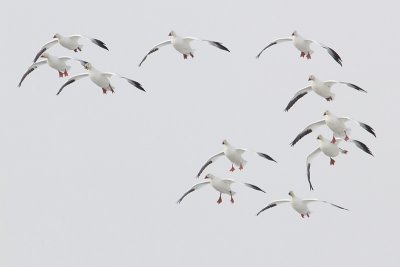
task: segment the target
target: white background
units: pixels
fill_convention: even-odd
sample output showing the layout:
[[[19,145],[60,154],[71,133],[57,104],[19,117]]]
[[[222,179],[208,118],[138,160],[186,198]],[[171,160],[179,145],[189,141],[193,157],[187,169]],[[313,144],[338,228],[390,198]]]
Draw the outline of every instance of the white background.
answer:
[[[5,267],[36,266],[230,266],[398,266],[399,215],[398,198],[398,135],[399,63],[398,4],[394,1],[236,1],[206,1],[90,1],[13,1],[2,4],[0,20],[3,59],[1,64],[0,115],[0,265]],[[109,48],[109,52],[83,40],[83,51],[78,54],[57,46],[48,51],[53,54],[75,56],[91,62],[100,70],[119,73],[142,83],[147,92],[141,92],[123,80],[112,80],[117,93],[105,95],[87,78],[68,86],[58,97],[56,93],[66,79],[58,78],[57,72],[45,65],[30,74],[20,88],[15,87],[37,52],[57,32],[64,34],[83,34],[103,40]],[[352,137],[366,143],[376,157],[371,157],[350,144],[342,145],[350,154],[338,157],[335,167],[329,166],[329,159],[321,154],[312,164],[311,173],[315,192],[308,191],[305,161],[307,155],[317,147],[316,133],[305,137],[294,148],[288,145],[302,128],[311,122],[321,119],[326,108],[340,116],[349,116],[369,124],[376,130],[377,138],[353,125]],[[267,195],[235,184],[235,205],[224,195],[222,205],[217,205],[218,193],[210,187],[191,194],[178,206],[177,199],[199,180],[194,177],[208,157],[222,150],[222,139],[228,139],[233,145],[267,153],[277,160],[278,165],[251,154],[245,155],[249,162],[243,171],[228,172],[230,165],[226,159],[220,159],[205,171],[219,176],[255,184],[266,190]],[[137,65],[153,45],[167,39],[171,29],[183,36],[192,36],[220,41],[230,49],[231,54],[203,43],[193,43],[196,58],[186,60],[169,45],[148,57],[140,69]],[[369,92],[365,94],[342,85],[334,86],[336,100],[328,103],[313,92],[299,100],[288,113],[282,111],[296,91],[308,85],[307,79],[311,73],[324,80],[330,79],[353,82]],[[256,54],[274,38],[287,37],[295,30],[304,36],[324,43],[336,50],[343,59],[342,68],[322,49],[315,46],[312,60],[299,59],[299,52],[289,42],[269,48],[257,61]],[[287,205],[268,210],[257,217],[256,213],[273,199],[286,198],[290,189],[302,197],[317,197],[349,208],[349,212],[321,204],[313,204],[311,218],[303,219]],[[70,75],[84,72],[82,66],[73,62]],[[327,128],[321,128],[319,132],[331,137]]]

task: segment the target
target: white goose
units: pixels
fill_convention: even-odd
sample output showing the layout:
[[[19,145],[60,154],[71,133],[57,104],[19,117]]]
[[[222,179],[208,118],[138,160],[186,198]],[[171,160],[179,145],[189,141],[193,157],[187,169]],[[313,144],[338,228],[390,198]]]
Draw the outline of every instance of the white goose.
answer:
[[[350,118],[348,117],[338,117],[336,116],[328,110],[324,112],[324,120],[322,120],[312,123],[302,130],[291,143],[291,146],[293,146],[300,140],[305,136],[309,134],[314,131],[321,126],[326,125],[332,130],[333,134],[332,143],[336,142],[335,136],[343,139],[346,141],[350,140],[348,136],[351,130],[351,129],[347,127],[345,123],[351,121],[357,124],[364,129],[376,137],[374,129],[370,126],[366,124]]]
[[[54,69],[58,71],[60,77],[68,76],[68,72],[67,72],[71,67],[65,63],[70,60],[76,60],[75,58],[69,57],[68,56],[58,57],[45,52],[39,57],[45,58],[44,60],[36,61],[38,62],[32,64],[24,74],[21,79],[18,85],[18,87],[20,87],[25,78],[32,72],[39,67],[47,63],[47,65]]]
[[[262,53],[268,48],[276,44],[289,41],[292,41],[293,45],[301,52],[300,57],[304,58],[311,59],[311,55],[314,51],[310,49],[310,44],[314,43],[320,46],[326,50],[336,62],[342,66],[342,60],[338,54],[331,48],[316,41],[312,40],[306,39],[297,33],[297,31],[294,31],[291,37],[277,39],[272,42],[264,48],[261,51],[256,57],[259,58]]]
[[[249,150],[245,149],[242,149],[233,147],[227,140],[223,140],[222,145],[223,143],[224,149],[224,150],[213,156],[207,160],[207,161],[201,168],[197,175],[197,179],[201,174],[203,172],[205,168],[211,164],[220,157],[224,156],[229,160],[231,161],[232,165],[230,171],[232,172],[235,170],[234,165],[239,167],[240,170],[242,170],[247,162],[247,161],[242,158],[242,154],[247,151]],[[268,155],[264,153],[258,152],[256,152],[256,154],[268,160],[276,162],[273,158]]]
[[[270,203],[265,207],[258,212],[257,216],[264,211],[275,206],[286,203],[290,203],[293,209],[300,214],[303,219],[305,216],[309,217],[311,212],[310,211],[307,205],[311,202],[320,202],[332,205],[333,206],[340,209],[347,210],[348,212],[348,209],[329,202],[323,200],[313,199],[302,199],[296,196],[292,190],[288,193],[290,197],[291,195],[291,199],[285,199],[275,200]]]
[[[34,63],[38,60],[42,53],[43,53],[47,50],[53,46],[58,43],[67,49],[75,51],[75,52],[82,51],[82,44],[79,44],[79,40],[82,38],[89,40],[93,43],[102,48],[108,50],[107,46],[101,41],[97,39],[88,37],[83,35],[76,35],[64,36],[58,33],[56,33],[53,37],[53,39],[42,46],[40,50],[35,57],[33,61]]]
[[[287,111],[301,98],[308,93],[312,91],[313,91],[320,96],[324,98],[328,101],[333,101],[335,96],[335,94],[331,92],[331,87],[336,84],[344,84],[358,91],[366,93],[368,92],[364,90],[358,86],[351,83],[339,81],[332,80],[324,81],[319,80],[315,75],[310,75],[308,81],[311,81],[311,85],[308,86],[298,91],[295,95],[290,101],[285,109],[285,111]]]
[[[111,84],[109,80],[112,76],[115,76],[124,79],[131,84],[140,90],[145,91],[141,85],[141,84],[135,81],[115,73],[106,72],[102,72],[93,67],[91,63],[81,60],[81,63],[89,72],[76,75],[71,77],[67,82],[62,85],[57,94],[58,96],[64,88],[74,82],[85,77],[89,77],[93,83],[102,88],[104,95],[109,91],[114,92],[114,88]]]
[[[230,200],[233,205],[234,201],[233,196],[236,193],[231,189],[231,185],[234,183],[239,183],[258,191],[264,192],[265,194],[265,191],[254,185],[248,183],[244,183],[236,182],[235,180],[231,179],[222,179],[216,176],[211,174],[207,174],[204,178],[208,180],[207,181],[195,184],[192,188],[187,191],[177,202],[178,203],[179,203],[189,194],[199,189],[208,184],[210,184],[214,189],[220,193],[219,198],[217,202],[219,205],[222,201],[222,196],[220,195],[225,194],[230,195]]]
[[[173,31],[171,31],[168,35],[172,38],[169,40],[164,41],[152,47],[150,50],[142,60],[139,65],[139,68],[145,60],[146,60],[147,56],[157,51],[162,47],[171,44],[179,53],[183,54],[183,58],[185,59],[189,56],[194,57],[194,51],[189,44],[193,41],[204,41],[210,44],[211,45],[223,50],[230,52],[229,49],[222,45],[222,43],[214,41],[207,40],[194,37],[181,37],[178,35]]]
[[[319,140],[319,147],[309,154],[306,160],[307,175],[310,188],[310,190],[313,190],[313,187],[311,183],[310,174],[311,161],[321,152],[322,152],[327,156],[330,158],[330,165],[334,165],[336,161],[332,158],[337,156],[341,153],[343,154],[347,154],[348,152],[347,150],[341,149],[338,145],[342,139],[336,139],[335,143],[330,142],[329,140],[324,138],[322,135],[318,135],[317,139]],[[350,142],[354,144],[363,151],[368,154],[372,156],[374,156],[373,155],[369,148],[363,143],[357,140],[349,139],[349,143]]]

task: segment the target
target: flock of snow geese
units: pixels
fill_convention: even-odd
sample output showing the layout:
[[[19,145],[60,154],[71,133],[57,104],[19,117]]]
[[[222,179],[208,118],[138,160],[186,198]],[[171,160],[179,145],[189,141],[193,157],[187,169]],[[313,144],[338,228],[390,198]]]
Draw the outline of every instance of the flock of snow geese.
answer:
[[[27,76],[39,67],[46,64],[50,67],[58,71],[59,77],[68,77],[70,68],[67,61],[77,61],[88,71],[71,77],[62,85],[57,93],[58,96],[65,87],[85,77],[89,77],[92,82],[101,88],[105,95],[109,90],[114,94],[114,88],[110,82],[110,77],[117,77],[123,79],[140,90],[145,91],[139,82],[112,72],[103,72],[97,69],[89,62],[72,57],[66,56],[59,57],[48,53],[49,49],[57,44],[67,49],[77,52],[82,51],[82,44],[79,43],[80,39],[85,39],[102,48],[108,50],[107,46],[100,40],[81,35],[64,36],[58,33],[53,36],[53,39],[42,46],[34,58],[33,63],[23,75],[18,85],[19,88]],[[305,127],[290,144],[293,146],[307,135],[315,131],[321,126],[325,125],[334,133],[331,141],[320,134],[316,137],[320,145],[306,158],[306,172],[310,189],[314,189],[311,182],[311,162],[321,152],[330,158],[330,165],[336,164],[333,158],[349,152],[339,147],[339,143],[344,142],[351,143],[366,153],[373,155],[369,148],[362,142],[349,137],[351,129],[345,123],[353,122],[376,137],[374,129],[365,123],[346,117],[339,117],[327,110],[323,114],[323,119],[312,123]],[[193,37],[181,37],[172,30],[169,34],[170,39],[153,46],[140,62],[139,67],[143,64],[147,57],[167,45],[172,45],[175,50],[182,54],[184,59],[194,56],[194,51],[191,46],[191,41],[201,41],[225,51],[230,52],[228,48],[219,42]],[[298,91],[286,106],[285,111],[289,110],[296,102],[311,91],[322,97],[327,101],[333,101],[336,95],[331,92],[331,87],[336,84],[342,84],[361,92],[367,92],[355,84],[335,80],[321,81],[314,75],[310,75],[308,80],[312,83]],[[222,203],[222,194],[230,195],[230,202],[234,203],[233,197],[235,193],[231,188],[232,183],[239,183],[257,191],[264,192],[260,187],[249,183],[241,183],[231,179],[222,179],[208,172],[204,177],[205,181],[196,184],[183,194],[177,203],[181,203],[187,195],[209,184],[219,193],[218,204]],[[259,58],[264,51],[274,45],[284,42],[291,42],[301,52],[300,57],[310,59],[314,51],[309,47],[312,43],[326,50],[337,63],[342,66],[342,59],[333,49],[321,43],[303,37],[294,31],[290,37],[276,39],[266,46],[255,58]],[[246,149],[236,148],[225,139],[222,143],[223,151],[211,156],[200,169],[197,175],[198,179],[205,169],[219,158],[226,157],[231,163],[230,173],[234,171],[236,167],[242,170],[247,162],[242,156],[246,152],[252,152]],[[302,199],[296,196],[292,190],[288,195],[292,198],[275,200],[259,211],[257,215],[268,209],[284,203],[291,203],[292,208],[303,217],[309,217],[310,213],[307,205],[311,202],[317,202],[329,204],[334,207],[346,210],[345,208],[323,200],[313,199]],[[254,152],[259,156],[269,161],[276,162],[271,156],[261,152]]]

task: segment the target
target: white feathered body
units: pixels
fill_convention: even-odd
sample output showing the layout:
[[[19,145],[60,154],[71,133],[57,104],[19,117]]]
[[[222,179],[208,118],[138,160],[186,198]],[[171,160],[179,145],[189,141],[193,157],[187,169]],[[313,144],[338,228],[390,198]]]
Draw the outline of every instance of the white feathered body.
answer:
[[[242,154],[246,151],[239,149],[237,149],[229,145],[226,145],[224,148],[224,153],[227,158],[235,165],[238,166],[242,165],[244,168],[244,166],[247,162],[247,161],[243,159]]]
[[[210,183],[212,187],[216,190],[221,193],[230,195],[230,194],[234,195],[236,193],[231,190],[230,186],[232,183],[232,182],[228,180],[224,180],[217,177],[213,177],[213,179],[210,179]]]
[[[334,94],[331,91],[329,86],[328,86],[323,82],[317,79],[316,79],[312,81],[311,87],[313,91],[319,95],[324,98],[330,98],[331,96],[332,100],[334,98]]]
[[[293,37],[293,43],[296,48],[300,51],[304,53],[308,53],[312,54],[313,52],[310,48],[310,42],[306,40],[301,36],[297,34],[297,35]]]
[[[193,52],[193,50],[190,45],[188,41],[183,38],[182,38],[179,36],[174,36],[171,41],[172,46],[179,52],[185,55],[187,55]]]
[[[329,116],[325,116],[325,122],[327,126],[331,129],[336,137],[344,138],[349,131],[344,122],[334,115],[330,114]]]
[[[69,70],[70,68],[70,66],[66,65],[66,60],[60,59],[57,57],[51,55],[47,55],[47,64],[52,68],[60,72],[64,72],[65,70]]]
[[[89,71],[89,77],[92,81],[93,82],[100,87],[107,90],[111,90],[111,87],[110,82],[106,75],[103,74],[103,73],[92,67]]]

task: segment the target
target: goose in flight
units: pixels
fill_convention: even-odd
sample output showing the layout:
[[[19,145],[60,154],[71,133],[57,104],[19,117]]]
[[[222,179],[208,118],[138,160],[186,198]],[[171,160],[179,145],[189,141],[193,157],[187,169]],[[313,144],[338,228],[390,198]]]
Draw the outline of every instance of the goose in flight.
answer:
[[[270,203],[265,207],[258,212],[257,216],[264,211],[271,208],[281,204],[288,203],[290,203],[293,209],[300,214],[302,218],[305,218],[305,216],[309,217],[311,212],[310,211],[308,207],[309,202],[320,202],[328,204],[334,207],[348,211],[348,209],[329,202],[327,201],[315,199],[302,199],[296,196],[292,190],[288,193],[290,197],[291,195],[291,199],[283,199],[275,200]]]
[[[218,153],[207,160],[206,162],[201,168],[197,175],[197,179],[199,177],[206,167],[213,163],[214,161],[223,156],[224,156],[229,160],[230,160],[232,165],[230,171],[232,172],[235,170],[234,165],[239,167],[240,170],[242,170],[247,162],[247,161],[242,158],[242,154],[247,151],[249,150],[245,149],[242,149],[233,147],[227,140],[223,140],[222,144],[224,148],[222,152]],[[266,159],[272,161],[276,162],[273,158],[268,155],[264,153],[258,152],[256,152],[257,155]]]
[[[36,62],[43,53],[50,48],[58,43],[67,49],[72,50],[75,52],[82,51],[82,44],[79,44],[79,40],[82,38],[89,40],[93,43],[102,48],[108,50],[107,46],[101,41],[97,39],[88,37],[83,35],[76,35],[64,36],[58,33],[56,33],[53,37],[53,39],[45,44],[44,44],[36,55],[33,61],[34,62]]]
[[[181,37],[178,35],[173,31],[169,32],[170,40],[167,40],[160,43],[152,47],[148,53],[145,56],[140,63],[139,68],[145,60],[146,60],[147,56],[157,51],[162,47],[171,44],[179,53],[183,54],[183,58],[186,59],[190,56],[193,58],[194,56],[194,51],[189,44],[193,41],[202,41],[206,42],[211,45],[225,51],[230,52],[228,48],[227,48],[219,42],[202,39],[194,37]]]
[[[318,79],[315,75],[310,75],[308,81],[312,81],[310,85],[298,91],[288,104],[285,109],[286,112],[301,98],[311,91],[313,91],[320,96],[324,98],[328,101],[333,101],[335,96],[335,94],[331,92],[331,87],[336,84],[344,84],[358,91],[366,93],[368,92],[364,90],[358,86],[351,83],[332,80],[322,81]]]
[[[70,60],[77,60],[69,56],[58,57],[50,54],[46,52],[39,56],[45,59],[36,62],[32,64],[24,74],[21,79],[18,85],[18,87],[20,87],[25,78],[32,72],[39,67],[46,64],[52,68],[58,71],[59,77],[64,77],[68,76],[68,72],[67,72],[71,67],[65,63]]]
[[[80,74],[73,76],[66,82],[62,85],[57,94],[58,96],[64,88],[69,85],[82,78],[89,77],[91,81],[101,88],[102,88],[103,94],[107,93],[108,90],[114,93],[114,88],[111,84],[109,80],[112,76],[116,76],[125,80],[140,90],[145,91],[140,83],[115,73],[106,72],[102,72],[93,67],[91,63],[81,60],[81,63],[88,72]]]
[[[248,183],[244,183],[236,182],[235,180],[231,179],[222,179],[216,176],[211,174],[207,174],[205,177],[206,181],[202,182],[196,184],[185,193],[177,202],[179,204],[186,196],[192,192],[199,190],[199,189],[208,184],[210,184],[214,189],[220,193],[219,195],[219,199],[217,201],[218,204],[222,203],[222,196],[220,195],[225,194],[230,195],[230,200],[233,205],[234,201],[233,196],[236,193],[231,189],[231,185],[234,183],[239,183],[246,186],[258,191],[260,191],[266,193],[266,192],[257,186]]]
[[[293,45],[301,52],[300,57],[304,58],[311,59],[311,55],[314,51],[310,49],[310,44],[314,43],[320,46],[326,50],[329,54],[338,64],[342,66],[342,60],[338,54],[331,48],[325,45],[313,40],[306,39],[297,33],[297,31],[294,31],[291,37],[284,38],[280,38],[273,41],[264,48],[261,51],[255,58],[259,58],[264,51],[265,50],[270,47],[276,44],[289,41],[292,41]]]
[[[335,136],[343,139],[348,142],[349,138],[348,135],[351,129],[347,127],[345,123],[349,122],[353,122],[370,133],[376,137],[375,130],[371,126],[348,117],[338,117],[336,116],[328,110],[324,112],[324,119],[310,124],[299,133],[296,137],[291,143],[291,146],[293,146],[300,140],[305,136],[311,133],[321,126],[327,125],[329,129],[333,132],[333,137],[331,142],[334,143],[336,142]]]
[[[330,158],[330,165],[334,165],[336,161],[332,158],[337,156],[341,153],[347,155],[348,151],[341,148],[338,145],[342,139],[336,139],[335,143],[330,142],[329,140],[324,138],[322,135],[318,135],[317,139],[319,140],[319,144],[318,148],[313,151],[313,152],[309,154],[306,160],[307,175],[310,188],[310,190],[313,190],[313,187],[311,183],[310,172],[311,165],[311,161],[321,152]],[[370,150],[365,144],[360,141],[352,139],[349,139],[349,142],[353,143],[355,145],[360,149],[366,153],[372,156],[373,156],[372,152]]]

